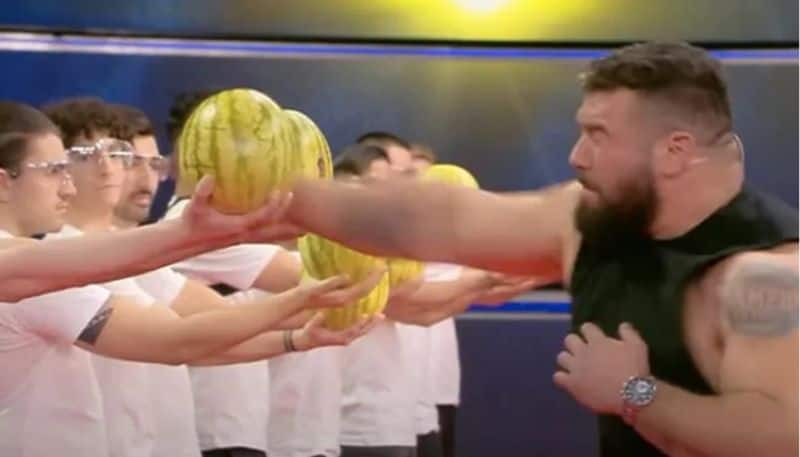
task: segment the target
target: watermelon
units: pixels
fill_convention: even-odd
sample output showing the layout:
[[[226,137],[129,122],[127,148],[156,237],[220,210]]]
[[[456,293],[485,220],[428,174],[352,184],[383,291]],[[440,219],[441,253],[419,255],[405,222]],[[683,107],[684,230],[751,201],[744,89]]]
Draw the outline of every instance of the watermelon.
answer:
[[[421,262],[413,260],[401,258],[391,258],[386,262],[388,262],[390,286],[393,288],[406,282],[418,279],[421,277],[425,265]]]
[[[298,140],[302,158],[312,161],[303,168],[311,168],[316,171],[318,177],[325,179],[329,179],[333,177],[332,155],[327,141],[320,129],[311,119],[301,112],[292,110],[284,110],[294,134]]]
[[[304,274],[308,277],[319,280],[345,273],[353,282],[363,280],[375,269],[387,267],[384,259],[367,255],[345,247],[335,242],[313,234],[308,234],[299,239],[298,246],[302,259]],[[335,330],[340,330],[355,324],[362,315],[373,315],[382,311],[386,305],[389,293],[389,274],[385,273],[378,284],[369,294],[355,302],[339,307],[324,310],[326,327]]]
[[[179,165],[179,180],[176,191],[188,195],[203,175],[210,174],[215,177],[216,186],[211,203],[218,210],[225,213],[239,214],[255,209],[263,204],[274,189],[287,187],[298,176],[312,177],[319,174],[305,166],[308,161],[304,156],[286,115],[280,106],[263,93],[250,89],[232,89],[217,93],[203,101],[193,112],[187,120],[178,139]]]
[[[448,164],[437,164],[429,167],[422,175],[422,180],[435,181],[477,189],[479,188],[478,182],[470,172],[463,168],[456,165]]]

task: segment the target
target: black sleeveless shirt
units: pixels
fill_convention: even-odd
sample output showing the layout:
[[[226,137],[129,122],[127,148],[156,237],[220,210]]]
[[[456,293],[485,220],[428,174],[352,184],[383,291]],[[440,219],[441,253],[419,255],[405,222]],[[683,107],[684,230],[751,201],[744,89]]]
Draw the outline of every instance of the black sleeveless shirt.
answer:
[[[619,324],[629,322],[636,328],[648,345],[651,371],[655,377],[697,394],[711,394],[712,390],[695,365],[684,342],[683,316],[684,300],[687,284],[705,269],[729,255],[744,251],[769,248],[798,238],[798,212],[779,200],[745,188],[730,202],[685,235],[671,240],[641,240],[611,250],[582,243],[576,259],[570,286],[573,303],[572,326],[574,332],[585,322],[593,322],[602,328],[605,333],[616,337]],[[604,457],[647,457],[664,455],[616,416],[598,416],[599,454]]]

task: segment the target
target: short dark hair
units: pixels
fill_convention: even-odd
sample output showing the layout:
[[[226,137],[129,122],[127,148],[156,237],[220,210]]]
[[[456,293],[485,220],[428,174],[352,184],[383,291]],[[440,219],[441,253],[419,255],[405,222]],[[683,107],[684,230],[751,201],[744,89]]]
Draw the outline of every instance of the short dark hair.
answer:
[[[718,130],[720,134],[732,130],[732,117],[726,84],[723,77],[721,64],[703,49],[684,43],[656,42],[649,42],[625,46],[602,58],[593,61],[586,72],[580,76],[584,92],[606,91],[621,88],[626,88],[662,99]]]
[[[60,129],[62,133],[62,138],[66,147],[72,147],[79,136],[89,138],[101,131],[107,131],[110,136],[117,138],[124,136],[125,132],[125,125],[118,111],[101,99],[96,97],[76,97],[61,100],[44,106],[42,110]]]
[[[416,159],[423,159],[433,164],[437,162],[438,159],[437,156],[431,147],[427,145],[419,143],[413,143],[410,150],[413,158]]]
[[[401,147],[409,150],[411,147],[410,143],[404,139],[394,134],[383,131],[371,131],[361,135],[357,138],[356,143],[361,144],[374,144],[383,147],[393,145]]]
[[[0,168],[8,170],[16,171],[27,155],[27,148],[29,139],[34,136],[48,134],[60,135],[58,127],[44,114],[30,105],[11,101],[0,101]]]
[[[153,124],[144,112],[137,108],[129,105],[119,104],[114,104],[110,106],[119,113],[122,123],[123,129],[119,138],[128,141],[132,141],[135,137],[142,136],[155,136]]]
[[[384,149],[376,145],[364,144],[356,144],[344,148],[337,156],[333,163],[334,173],[336,175],[347,174],[361,176],[367,172],[371,164],[376,160],[389,160],[388,155]]]
[[[169,139],[174,147],[177,140],[180,135],[184,125],[194,110],[207,98],[219,92],[219,90],[202,90],[200,91],[192,91],[179,93],[174,99],[169,111],[166,128]]]

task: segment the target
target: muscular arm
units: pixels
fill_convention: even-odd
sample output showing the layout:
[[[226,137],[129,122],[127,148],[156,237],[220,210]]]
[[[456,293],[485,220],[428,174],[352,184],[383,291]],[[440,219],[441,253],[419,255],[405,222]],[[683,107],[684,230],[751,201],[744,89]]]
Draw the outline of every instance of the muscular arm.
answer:
[[[294,197],[288,215],[291,221],[309,230],[371,254],[461,264],[483,269],[558,278],[562,277],[562,258],[567,237],[573,236],[572,210],[576,204],[580,187],[577,183],[570,183],[535,192],[507,194],[497,194],[435,183],[422,183],[409,180],[397,179],[363,186],[323,181],[301,181],[294,187]]]
[[[798,455],[798,284],[797,251],[789,255],[749,253],[734,261],[721,283],[719,291],[725,340],[719,396],[699,396],[660,382],[656,401],[641,412],[636,425],[637,431],[672,456],[705,456],[748,457],[758,455],[781,457]]]

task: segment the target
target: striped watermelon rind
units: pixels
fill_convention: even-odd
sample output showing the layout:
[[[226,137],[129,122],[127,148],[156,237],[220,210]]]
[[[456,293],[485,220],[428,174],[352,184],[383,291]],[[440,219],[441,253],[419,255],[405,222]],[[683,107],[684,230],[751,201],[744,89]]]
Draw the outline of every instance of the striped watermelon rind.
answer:
[[[401,258],[391,258],[387,260],[389,270],[390,286],[393,288],[407,282],[415,280],[420,278],[424,269],[424,263],[413,260]]]
[[[232,89],[217,93],[200,103],[187,120],[178,139],[179,165],[178,191],[185,194],[190,193],[202,176],[209,174],[215,177],[216,185],[211,204],[221,212],[238,214],[250,211],[262,205],[273,190],[289,186],[293,180],[300,176],[317,176],[306,165],[308,161],[304,156],[299,139],[286,114],[279,105],[263,93],[250,89]]]
[[[301,112],[293,110],[285,110],[288,121],[297,136],[302,156],[306,162],[304,162],[304,174],[307,176],[316,176],[323,179],[329,179],[333,177],[332,154],[328,143],[324,135],[317,125],[307,116]]]
[[[356,282],[365,279],[373,270],[387,266],[385,260],[361,253],[314,234],[307,234],[299,239],[298,248],[302,258],[304,275],[319,280],[325,279],[340,274],[346,274],[352,281]],[[340,330],[354,325],[362,315],[370,316],[383,311],[387,303],[390,289],[388,273],[385,273],[379,282],[369,294],[355,302],[339,307],[324,310],[326,327],[335,330]]]

